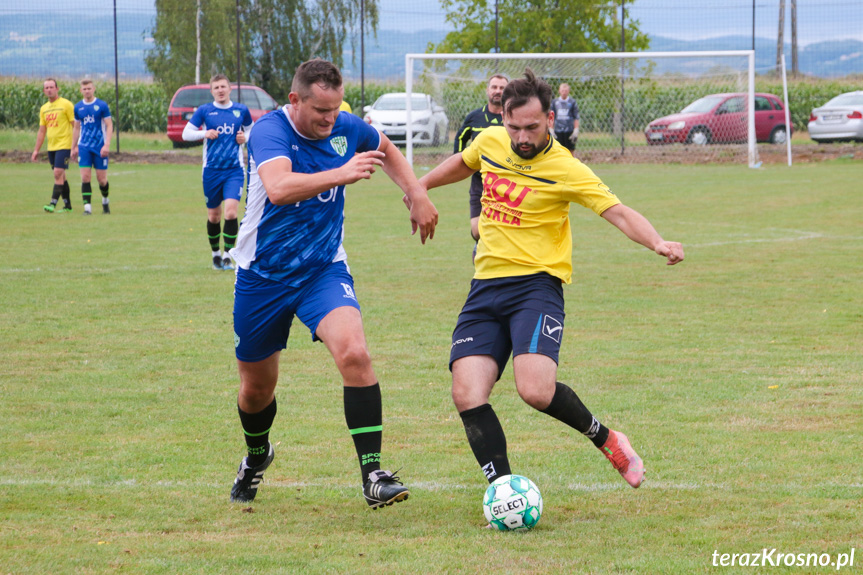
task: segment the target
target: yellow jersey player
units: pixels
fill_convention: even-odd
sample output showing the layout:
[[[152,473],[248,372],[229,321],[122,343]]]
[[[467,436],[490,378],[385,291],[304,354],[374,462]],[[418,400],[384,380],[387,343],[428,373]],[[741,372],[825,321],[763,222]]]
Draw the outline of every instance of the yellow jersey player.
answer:
[[[50,203],[44,206],[45,212],[54,212],[59,199],[62,195],[64,202],[64,207],[59,213],[71,212],[70,190],[66,177],[72,146],[72,136],[74,120],[74,109],[72,103],[68,100],[59,96],[59,91],[56,80],[48,77],[43,83],[43,92],[49,101],[40,108],[39,118],[40,123],[34,150],[31,156],[31,161],[37,161],[38,155],[47,135],[48,143],[48,158],[54,172],[54,185]]]
[[[462,420],[472,450],[489,483],[511,472],[503,429],[488,399],[512,354],[515,384],[520,397],[530,406],[557,419],[586,435],[632,487],[640,486],[644,473],[643,463],[624,434],[608,429],[593,416],[570,387],[557,381],[558,356],[564,328],[563,284],[572,282],[570,203],[582,204],[621,230],[627,237],[666,258],[670,266],[684,260],[681,243],[665,241],[642,215],[623,204],[592,171],[549,135],[554,119],[551,88],[528,69],[523,78],[509,82],[502,95],[503,127],[486,128],[463,153],[452,156],[420,180],[427,190],[469,178],[475,171],[481,170],[483,189],[475,276],[466,302],[460,314],[452,338],[450,364],[453,400]]]

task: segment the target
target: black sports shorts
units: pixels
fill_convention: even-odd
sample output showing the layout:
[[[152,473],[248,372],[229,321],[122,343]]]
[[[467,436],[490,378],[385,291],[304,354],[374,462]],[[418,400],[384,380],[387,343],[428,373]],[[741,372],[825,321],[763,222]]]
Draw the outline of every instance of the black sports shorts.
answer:
[[[510,356],[516,356],[525,353],[537,353],[545,355],[557,362],[562,338],[565,317],[563,292],[561,280],[544,272],[538,274],[481,280],[472,280],[469,294],[458,319],[452,338],[449,368],[459,358],[476,355],[491,355],[498,364],[498,380],[502,374]]]

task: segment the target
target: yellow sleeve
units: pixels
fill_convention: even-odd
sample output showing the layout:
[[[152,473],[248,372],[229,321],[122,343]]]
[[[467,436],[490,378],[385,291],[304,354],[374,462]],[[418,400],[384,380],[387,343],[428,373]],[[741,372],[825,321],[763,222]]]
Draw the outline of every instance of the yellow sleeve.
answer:
[[[567,180],[562,189],[563,200],[576,203],[594,211],[597,215],[601,215],[604,211],[613,206],[621,203],[617,197],[589,167],[576,160],[569,172]]]
[[[74,114],[74,105],[67,99],[64,104],[65,113],[70,124],[74,124],[75,119]]]
[[[480,133],[461,154],[462,154],[462,159],[467,166],[475,170],[480,170],[481,166],[480,155],[480,147],[487,138],[484,138],[484,132],[480,132]]]

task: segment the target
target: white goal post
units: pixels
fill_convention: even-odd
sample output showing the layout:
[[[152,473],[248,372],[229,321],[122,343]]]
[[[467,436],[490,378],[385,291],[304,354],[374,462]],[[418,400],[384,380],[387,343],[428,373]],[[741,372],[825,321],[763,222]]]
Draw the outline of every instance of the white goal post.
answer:
[[[405,82],[408,125],[412,125],[412,93],[427,93],[444,109],[450,130],[445,145],[435,148],[414,146],[413,129],[406,129],[406,156],[412,166],[417,157],[423,162],[436,162],[453,153],[452,138],[467,113],[485,104],[485,82],[493,74],[502,73],[512,79],[520,77],[527,66],[550,84],[556,93],[560,83],[568,82],[581,111],[581,126],[575,155],[590,161],[676,162],[685,157],[691,162],[711,162],[719,158],[738,157],[752,167],[759,166],[755,119],[756,108],[754,50],[735,51],[506,54],[406,54]],[[719,93],[740,93],[741,103],[735,121],[746,127],[745,132],[725,141],[715,135],[704,142],[717,145],[699,146],[691,140],[672,145],[655,145],[646,130],[650,121],[677,112],[700,97]],[[786,143],[785,126],[775,139],[776,143]]]

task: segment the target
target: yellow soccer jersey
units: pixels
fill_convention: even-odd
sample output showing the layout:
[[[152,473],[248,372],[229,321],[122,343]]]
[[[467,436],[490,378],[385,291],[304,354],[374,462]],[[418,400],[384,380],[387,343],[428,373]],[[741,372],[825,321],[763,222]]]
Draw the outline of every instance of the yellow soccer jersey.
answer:
[[[568,150],[552,139],[544,150],[532,159],[523,159],[512,150],[510,138],[504,127],[492,127],[482,131],[461,156],[466,165],[481,172],[483,184],[482,211],[479,222],[480,237],[475,260],[476,270],[475,279],[484,279],[528,275],[544,271],[570,284],[572,271],[572,241],[569,216],[570,203],[575,202],[601,215],[605,210],[621,202],[589,168],[573,157]]]
[[[47,126],[47,133],[48,151],[71,149],[74,118],[74,108],[71,102],[64,98],[60,97],[53,102],[47,102],[41,107],[39,116],[40,120],[40,126]]]

